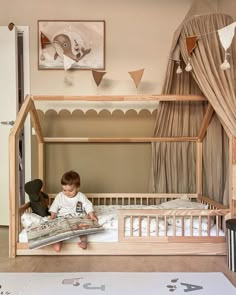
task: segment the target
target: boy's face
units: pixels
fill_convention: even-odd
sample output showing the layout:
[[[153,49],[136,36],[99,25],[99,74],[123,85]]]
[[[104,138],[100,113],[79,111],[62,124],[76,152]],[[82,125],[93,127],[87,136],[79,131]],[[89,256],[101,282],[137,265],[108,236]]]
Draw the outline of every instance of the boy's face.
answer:
[[[73,184],[74,185],[62,185],[62,190],[65,195],[69,198],[73,198],[77,193],[78,189],[78,187]]]

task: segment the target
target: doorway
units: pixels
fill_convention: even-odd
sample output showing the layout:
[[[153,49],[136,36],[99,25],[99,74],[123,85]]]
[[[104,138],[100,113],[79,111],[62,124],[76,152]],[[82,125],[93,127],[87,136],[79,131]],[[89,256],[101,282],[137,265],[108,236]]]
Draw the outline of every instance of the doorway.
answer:
[[[24,101],[25,94],[24,91],[24,36],[22,31],[17,31],[17,62],[18,70],[17,68],[18,76],[18,103],[17,112],[19,111]],[[25,177],[25,152],[24,131],[24,127],[19,138],[19,193],[20,203],[21,205],[25,203],[25,193],[24,189]]]
[[[1,91],[0,104],[0,123],[1,147],[0,160],[1,164],[0,175],[0,225],[5,226],[9,226],[9,152],[9,134],[19,109],[26,95],[30,93],[30,75],[29,52],[29,26],[24,26],[14,27],[13,30],[9,30],[8,26],[0,26],[1,47],[0,48],[0,62],[1,66],[0,71],[0,87]],[[30,119],[27,118],[25,127],[22,132],[22,136],[19,142],[19,158],[21,158],[20,164],[19,166],[21,170],[19,174],[18,185],[19,196],[18,198],[20,203],[24,203],[24,195],[23,191],[24,183],[31,179],[31,134]]]

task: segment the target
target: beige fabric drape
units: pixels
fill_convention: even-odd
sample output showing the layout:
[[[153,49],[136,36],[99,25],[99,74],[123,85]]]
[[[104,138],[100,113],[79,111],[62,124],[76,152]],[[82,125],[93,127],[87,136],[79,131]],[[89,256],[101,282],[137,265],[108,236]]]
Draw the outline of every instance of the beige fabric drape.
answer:
[[[182,28],[178,43],[180,47],[181,56],[187,64],[188,58],[185,42],[186,36],[197,35],[198,37],[197,46],[194,50],[191,57],[192,67],[193,67],[192,74],[194,79],[205,96],[211,104],[219,117],[229,129],[232,134],[236,137],[236,114],[235,91],[236,57],[235,59],[236,49],[235,42],[233,42],[229,50],[231,69],[223,71],[219,68],[224,59],[224,51],[219,41],[217,30],[228,25],[233,22],[232,17],[222,14],[216,14],[203,15],[191,18]]]
[[[196,192],[196,148],[195,143],[187,142],[167,142],[165,143],[161,142],[152,144],[152,166],[151,191],[155,192],[178,193]],[[157,118],[154,133],[155,136],[162,137],[185,136],[192,136],[196,137],[201,125],[205,111],[206,103],[196,102],[162,102],[158,109]],[[186,94],[193,93],[199,94],[201,92],[189,73],[186,72],[181,75],[173,74],[172,84],[167,81],[170,91],[164,93]],[[175,73],[176,67],[172,65],[168,65],[174,74]]]
[[[173,59],[169,61],[165,80],[162,92],[166,94],[173,93],[188,94],[195,94],[201,91],[211,104],[218,115],[213,117],[204,140],[203,161],[203,193],[214,199],[223,203],[227,204],[228,200],[227,188],[228,146],[228,140],[218,119],[228,128],[233,135],[236,135],[236,109],[234,84],[235,80],[235,42],[231,47],[229,51],[231,53],[230,60],[231,68],[226,71],[221,71],[220,66],[224,58],[224,51],[219,41],[217,30],[233,22],[231,16],[215,13],[191,17],[189,20],[185,21],[177,31],[174,37],[171,55]],[[196,191],[195,170],[195,148],[190,143],[180,144],[160,144],[153,144],[153,172],[151,182],[152,190],[159,192],[189,192]],[[204,104],[198,104],[197,114],[191,109],[190,104],[176,103],[174,107],[169,103],[163,103],[158,113],[155,131],[155,136],[166,135],[171,135],[171,125],[178,131],[176,136],[195,134],[196,137],[199,128],[199,123],[203,116]],[[182,59],[183,70],[188,61],[188,57],[185,40],[187,36],[198,35],[197,45],[191,56],[191,62],[193,69],[190,73],[185,71],[180,75],[176,75],[176,65],[175,60]],[[179,119],[178,112],[183,114],[190,119],[184,126]],[[167,161],[165,166],[172,167],[167,173],[167,169],[160,165],[160,159]],[[182,154],[182,159],[173,159],[178,145],[178,155]],[[190,125],[186,129],[186,124]],[[188,115],[184,114],[189,111]]]

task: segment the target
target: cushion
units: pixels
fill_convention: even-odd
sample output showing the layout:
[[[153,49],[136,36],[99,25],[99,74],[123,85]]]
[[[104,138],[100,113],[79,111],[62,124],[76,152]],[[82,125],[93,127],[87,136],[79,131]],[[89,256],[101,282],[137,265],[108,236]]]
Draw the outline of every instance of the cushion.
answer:
[[[177,199],[169,201],[162,203],[158,206],[158,208],[163,209],[187,209],[185,208],[194,209],[208,209],[208,205],[207,204],[197,203],[199,202],[194,202],[189,199],[183,198],[179,198],[181,199]]]

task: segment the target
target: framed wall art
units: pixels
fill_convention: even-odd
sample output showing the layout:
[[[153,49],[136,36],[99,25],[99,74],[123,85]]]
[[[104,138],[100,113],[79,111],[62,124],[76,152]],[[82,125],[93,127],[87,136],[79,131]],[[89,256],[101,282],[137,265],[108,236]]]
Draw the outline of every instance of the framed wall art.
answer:
[[[65,70],[69,69],[86,70],[96,69],[101,70],[105,70],[105,21],[99,20],[74,21],[48,20],[38,20],[38,69],[42,70],[57,69],[61,69]]]

